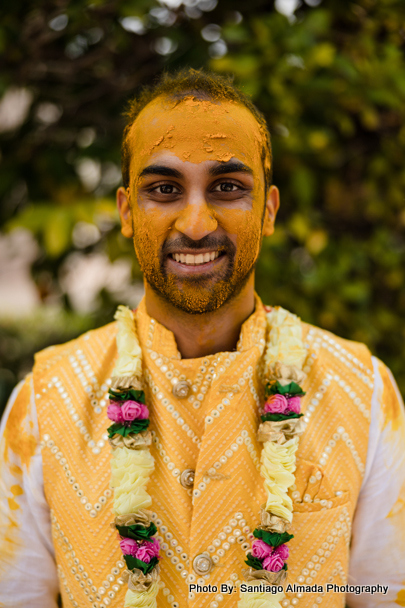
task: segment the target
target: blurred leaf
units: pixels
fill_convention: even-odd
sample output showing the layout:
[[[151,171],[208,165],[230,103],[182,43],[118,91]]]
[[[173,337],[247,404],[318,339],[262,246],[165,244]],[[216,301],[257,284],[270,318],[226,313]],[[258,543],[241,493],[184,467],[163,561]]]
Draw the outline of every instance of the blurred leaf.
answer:
[[[51,257],[57,257],[65,251],[70,243],[71,223],[69,215],[62,209],[55,209],[47,219],[47,221],[44,227],[44,243],[47,254]]]

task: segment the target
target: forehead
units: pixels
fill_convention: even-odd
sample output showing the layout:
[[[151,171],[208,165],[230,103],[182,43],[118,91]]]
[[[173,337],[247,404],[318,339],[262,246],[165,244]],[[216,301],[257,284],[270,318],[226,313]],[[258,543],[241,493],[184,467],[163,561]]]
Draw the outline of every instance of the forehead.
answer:
[[[223,162],[227,162],[233,157],[247,164],[254,170],[261,166],[261,157],[263,145],[263,136],[260,125],[250,111],[244,106],[232,101],[197,100],[191,95],[179,101],[163,98],[155,99],[142,110],[129,131],[128,138],[131,151],[131,174],[138,173],[150,160],[164,154],[172,154],[184,162],[200,163],[207,160]]]

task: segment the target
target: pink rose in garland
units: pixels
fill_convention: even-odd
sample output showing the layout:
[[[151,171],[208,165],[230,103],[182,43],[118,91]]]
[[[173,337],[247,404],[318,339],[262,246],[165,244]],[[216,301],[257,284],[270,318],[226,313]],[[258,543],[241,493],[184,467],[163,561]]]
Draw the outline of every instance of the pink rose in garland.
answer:
[[[264,405],[264,413],[284,413],[288,406],[288,401],[286,397],[280,394],[270,396]]]
[[[272,547],[260,539],[258,539],[253,542],[252,547],[252,555],[257,558],[262,559],[271,555],[273,551],[273,547]]]
[[[117,423],[122,423],[124,420],[121,408],[117,403],[113,402],[111,402],[108,406],[107,411],[107,415],[110,420]]]
[[[143,404],[136,401],[129,400],[124,402],[121,408],[123,420],[127,422],[131,422],[136,419],[147,419],[149,416],[149,411],[147,407]]]
[[[287,408],[286,413],[292,412],[298,414],[300,413],[301,407],[301,400],[299,396],[294,396],[288,399],[288,404]]]
[[[138,548],[138,545],[136,541],[132,539],[126,538],[122,538],[120,541],[120,547],[124,555],[130,555],[134,557],[136,557],[136,553]]]
[[[146,563],[149,563],[153,557],[159,557],[159,549],[160,549],[158,541],[154,538],[152,538],[151,541],[147,541],[142,544],[138,546],[135,557],[140,560]]]
[[[276,572],[280,571],[283,567],[284,563],[284,561],[279,554],[275,551],[274,552],[263,560],[263,567],[264,569],[269,571]]]
[[[274,550],[274,554],[277,554],[281,559],[286,560],[288,559],[289,555],[289,549],[287,545],[285,544],[281,544]]]

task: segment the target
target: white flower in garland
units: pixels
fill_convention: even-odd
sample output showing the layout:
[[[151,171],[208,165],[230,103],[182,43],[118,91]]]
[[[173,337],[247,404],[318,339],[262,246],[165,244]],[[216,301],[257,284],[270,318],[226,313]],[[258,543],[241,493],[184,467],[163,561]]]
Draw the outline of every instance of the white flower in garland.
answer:
[[[134,608],[157,608],[156,598],[159,588],[159,544],[154,536],[157,530],[150,518],[150,514],[147,510],[153,502],[146,489],[155,464],[148,447],[151,443],[148,429],[149,423],[149,411],[145,404],[142,374],[142,353],[136,331],[135,321],[132,311],[126,307],[120,305],[115,316],[118,326],[117,340],[118,358],[113,374],[112,383],[113,388],[110,392],[110,404],[107,411],[108,417],[115,423],[108,428],[112,448],[111,471],[111,486],[114,490],[114,502],[113,511],[116,517],[113,525],[118,531],[121,538],[120,545],[128,568],[123,574],[123,578],[128,581],[129,588],[126,594],[124,606]]]
[[[113,377],[130,377],[134,376],[142,379],[142,353],[138,338],[136,334],[134,319],[132,312],[129,308],[123,306],[119,306],[115,316],[118,325],[117,342],[117,348],[119,356],[113,372]]]
[[[306,350],[302,341],[302,330],[300,321],[298,317],[280,307],[275,307],[271,312],[267,313],[267,324],[269,331],[269,336],[265,356],[265,365],[269,368],[277,362],[290,366],[294,366],[301,370],[306,357]]]

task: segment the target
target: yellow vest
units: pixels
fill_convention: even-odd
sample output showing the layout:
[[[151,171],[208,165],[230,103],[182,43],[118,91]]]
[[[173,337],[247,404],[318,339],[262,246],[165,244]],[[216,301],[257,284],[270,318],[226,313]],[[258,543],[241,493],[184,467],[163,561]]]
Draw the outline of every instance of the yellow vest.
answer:
[[[221,593],[221,584],[231,587],[242,578],[246,553],[250,550],[253,530],[259,523],[260,508],[266,499],[259,471],[261,446],[255,438],[259,422],[258,408],[263,401],[263,389],[259,374],[266,333],[265,311],[258,298],[255,313],[243,324],[237,350],[195,359],[181,359],[172,333],[149,317],[143,301],[137,311],[137,328],[142,350],[147,402],[151,413],[152,449],[157,466],[148,488],[161,544],[161,589],[158,596],[158,608],[229,608],[237,606],[239,592]],[[115,530],[110,527],[112,516],[112,493],[110,489],[110,449],[105,431],[109,423],[106,414],[110,377],[117,356],[115,322],[63,345],[49,348],[37,355],[33,374],[41,436],[45,493],[50,507],[63,606],[86,608],[123,607],[126,587],[120,577],[125,566]],[[306,430],[301,437],[297,457],[296,484],[290,490],[294,505],[288,576],[290,585],[346,584],[351,524],[365,469],[373,383],[371,355],[364,345],[340,339],[325,331],[303,323],[304,341],[308,349],[303,405]],[[311,593],[287,592],[283,605],[310,608],[321,601],[324,608],[344,607],[344,593],[319,594],[315,589]],[[211,556],[214,566],[206,576],[196,575],[192,562],[203,553]],[[172,388],[183,379],[192,387],[187,396],[178,398]],[[196,472],[193,489],[182,486],[187,468]],[[206,586],[205,593],[189,592],[189,584]]]

